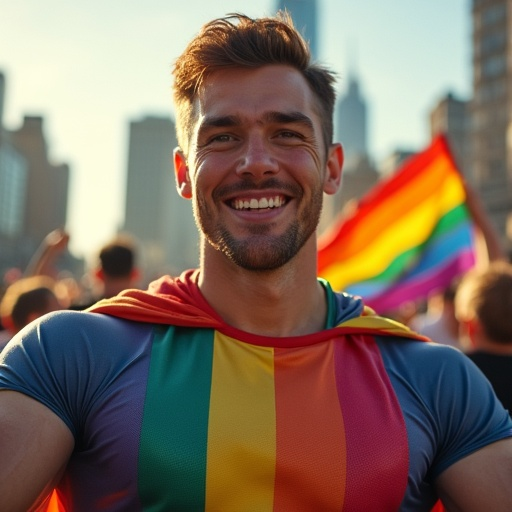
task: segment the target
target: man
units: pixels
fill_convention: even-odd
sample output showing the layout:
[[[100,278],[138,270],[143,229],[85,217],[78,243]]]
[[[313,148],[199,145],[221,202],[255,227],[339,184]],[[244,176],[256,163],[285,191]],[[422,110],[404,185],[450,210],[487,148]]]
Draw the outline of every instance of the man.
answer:
[[[490,381],[498,397],[506,409],[512,413],[512,320],[511,316],[512,306],[512,265],[504,261],[497,261],[492,263],[486,269],[474,269],[466,274],[461,283],[455,299],[456,313],[461,325],[461,334],[467,346],[467,355],[482,371]]]
[[[427,311],[423,314],[416,317],[408,324],[411,328],[420,333],[437,342],[459,348],[459,323],[456,317],[454,301],[459,279],[457,276],[445,289],[428,298]]]
[[[0,362],[0,454],[0,510],[24,510],[57,487],[57,498],[73,511],[109,510],[322,511],[427,511],[439,497],[453,510],[498,512],[512,509],[512,422],[483,377],[458,350],[428,343],[398,324],[372,315],[357,298],[333,293],[327,282],[316,280],[316,229],[324,193],[335,194],[341,178],[342,146],[332,143],[333,77],[326,69],[310,63],[309,50],[287,18],[253,20],[240,15],[207,23],[177,61],[174,72],[179,148],[174,157],[178,191],[191,200],[201,235],[199,270],[184,273],[179,279],[162,278],[146,292],[133,290],[94,306],[96,314],[65,312],[50,316],[26,333]]]
[[[139,272],[135,264],[135,248],[133,243],[128,236],[118,236],[103,246],[99,253],[99,265],[95,274],[102,284],[102,297],[105,298],[113,297],[122,291],[128,288],[134,288],[139,276]]]
[[[99,300],[103,298],[110,298],[129,288],[136,288],[139,280],[140,274],[135,262],[136,256],[136,249],[133,240],[128,235],[119,235],[114,238],[102,246],[98,254],[98,264],[94,271],[94,276],[99,286],[96,293],[86,301],[73,304],[70,309],[81,310],[91,306]]]
[[[0,320],[5,329],[6,336],[0,340],[0,351],[10,338],[11,338],[22,329],[31,322],[47,313],[63,309],[55,291],[56,282],[48,276],[39,275],[30,277],[21,278],[10,285],[8,287],[0,302]]]

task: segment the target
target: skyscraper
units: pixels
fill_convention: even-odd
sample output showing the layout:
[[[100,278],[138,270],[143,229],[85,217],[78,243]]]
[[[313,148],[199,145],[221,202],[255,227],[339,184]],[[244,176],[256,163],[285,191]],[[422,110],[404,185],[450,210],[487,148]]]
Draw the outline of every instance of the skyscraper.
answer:
[[[151,280],[164,273],[175,273],[197,265],[197,250],[198,236],[192,215],[191,202],[183,199],[177,194],[174,177],[172,151],[177,145],[174,122],[168,117],[146,117],[141,120],[131,122],[130,126],[124,230],[133,235],[140,243],[140,260],[145,280]]]
[[[344,150],[346,166],[350,168],[358,165],[358,161],[368,157],[367,136],[367,110],[366,103],[361,93],[359,82],[353,73],[350,73],[348,81],[348,87],[346,93],[339,98],[337,105],[337,119],[336,128],[337,134],[336,139],[342,143]]]
[[[46,235],[55,229],[66,226],[70,169],[67,164],[55,164],[50,159],[45,136],[43,118],[39,116],[25,116],[21,127],[12,132],[0,127],[0,273],[11,267],[25,268],[34,252]],[[82,268],[82,263],[70,257],[66,258],[67,269],[77,273]]]
[[[470,116],[469,101],[457,98],[450,92],[439,100],[430,113],[430,128],[431,138],[442,133],[446,135],[449,145],[458,167],[465,177],[468,177],[469,170],[471,166],[470,151],[470,137],[471,121]]]
[[[507,219],[512,208],[512,68],[509,63],[512,50],[512,3],[508,0],[472,0],[473,46],[473,60],[472,143],[472,161],[471,178],[482,195],[484,202],[491,217],[500,233],[506,233]]]
[[[4,110],[5,94],[5,76],[1,71],[0,74],[0,131],[2,130],[3,124],[3,114]]]
[[[295,26],[301,33],[305,39],[309,42],[312,54],[314,59],[318,59],[319,55],[318,48],[318,40],[317,33],[318,29],[317,8],[316,0],[278,0],[277,5],[277,10],[287,10],[291,15]]]
[[[378,181],[379,175],[373,164],[368,153],[367,142],[367,112],[366,103],[361,93],[358,81],[354,73],[349,74],[348,86],[345,94],[339,97],[336,107],[335,120],[335,142],[341,142],[344,152],[344,158],[342,184],[341,189],[334,195],[324,197],[324,208],[319,228],[322,232],[346,206],[351,204],[353,200],[358,200]]]
[[[25,159],[0,133],[0,237],[5,237],[14,238],[23,235],[24,229],[25,210],[28,176],[28,167]]]
[[[28,175],[26,184],[24,222],[23,233],[38,245],[48,233],[55,229],[66,225],[70,174],[69,166],[64,163],[54,163],[50,160],[44,129],[44,119],[40,116],[24,116],[23,125],[17,130],[9,132],[9,139],[16,150],[25,158],[28,168]]]

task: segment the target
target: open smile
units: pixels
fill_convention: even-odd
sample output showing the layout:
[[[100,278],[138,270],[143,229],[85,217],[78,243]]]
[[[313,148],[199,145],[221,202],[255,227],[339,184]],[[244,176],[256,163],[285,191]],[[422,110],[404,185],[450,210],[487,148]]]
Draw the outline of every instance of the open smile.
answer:
[[[236,198],[230,201],[229,205],[233,208],[237,210],[256,210],[278,208],[284,206],[288,201],[286,197],[281,195],[276,195],[274,196],[258,198]]]

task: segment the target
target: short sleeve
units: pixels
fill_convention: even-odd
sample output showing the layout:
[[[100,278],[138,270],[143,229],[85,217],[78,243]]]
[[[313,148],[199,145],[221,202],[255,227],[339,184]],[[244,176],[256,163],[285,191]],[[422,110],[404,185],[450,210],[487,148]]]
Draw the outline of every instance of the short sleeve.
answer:
[[[0,389],[14,390],[30,396],[48,407],[64,421],[75,437],[83,426],[84,419],[95,406],[95,401],[110,392],[111,384],[144,350],[142,327],[129,322],[102,315],[72,311],[60,311],[46,315],[27,326],[14,337],[0,354]]]

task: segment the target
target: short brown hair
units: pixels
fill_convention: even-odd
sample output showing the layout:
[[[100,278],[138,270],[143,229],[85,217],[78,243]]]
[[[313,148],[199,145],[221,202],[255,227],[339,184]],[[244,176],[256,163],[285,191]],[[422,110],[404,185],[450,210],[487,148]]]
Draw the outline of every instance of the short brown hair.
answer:
[[[58,301],[55,291],[55,281],[50,277],[41,275],[37,275],[20,279],[11,284],[7,289],[0,303],[0,317],[5,327],[9,327],[16,332],[22,329],[28,322],[31,315],[35,313],[41,315],[47,312],[50,300]]]
[[[174,78],[174,99],[176,110],[177,138],[183,152],[188,156],[189,137],[194,119],[194,103],[201,85],[212,72],[229,68],[255,68],[267,65],[288,65],[300,71],[310,86],[318,102],[324,142],[327,150],[333,140],[333,116],[335,100],[334,73],[312,61],[310,49],[300,34],[294,27],[291,17],[285,12],[278,12],[275,17],[253,19],[238,13],[214,20],[204,25],[199,33],[190,43],[176,62],[173,72]]]
[[[457,291],[455,302],[457,318],[462,321],[466,320],[477,319],[480,323],[485,333],[491,341],[498,343],[512,343],[512,265],[504,261],[492,262],[485,270],[475,269],[467,273],[462,280]]]

